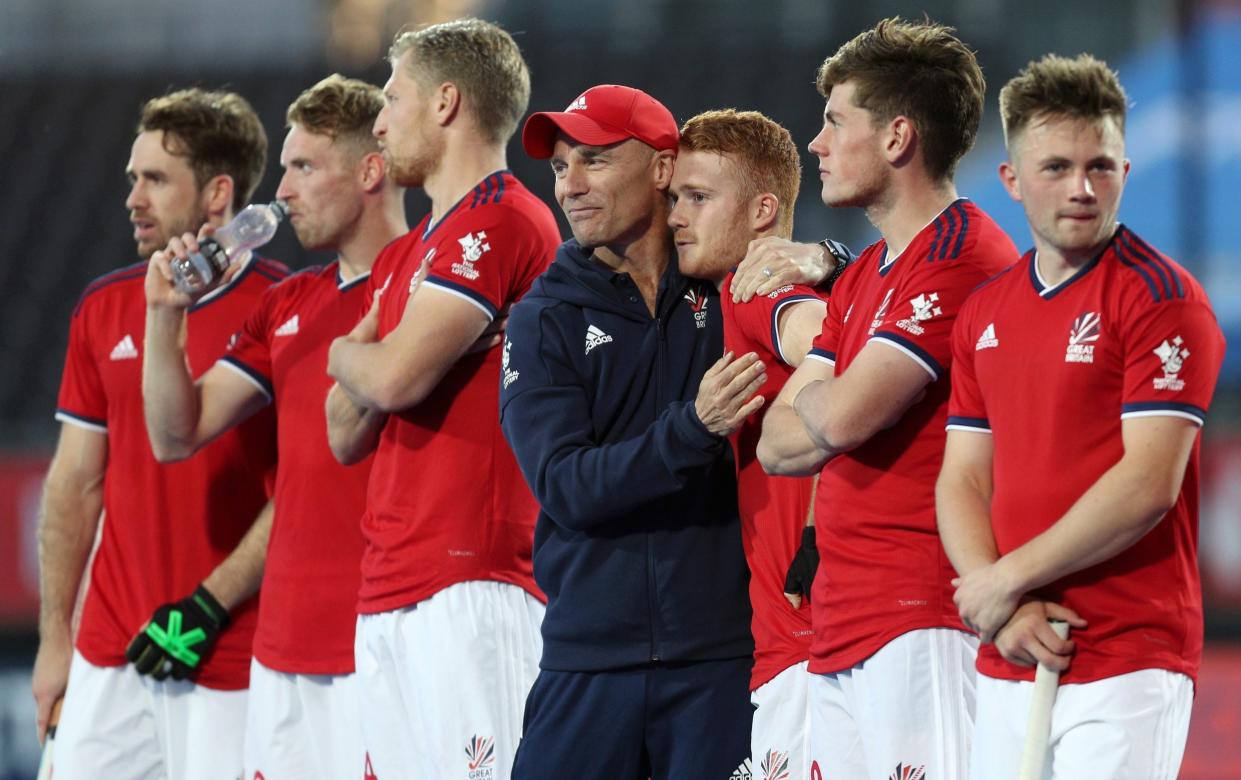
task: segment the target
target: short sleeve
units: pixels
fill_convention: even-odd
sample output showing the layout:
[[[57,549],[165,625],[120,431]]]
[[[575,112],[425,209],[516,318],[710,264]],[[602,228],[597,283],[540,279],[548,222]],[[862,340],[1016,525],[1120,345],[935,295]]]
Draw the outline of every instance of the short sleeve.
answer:
[[[90,342],[89,307],[80,305],[71,320],[68,345],[55,416],[57,420],[103,433],[107,433],[107,397]]]
[[[951,391],[946,429],[982,432],[990,432],[990,426],[983,397],[978,384],[974,364],[977,344],[987,336],[977,329],[971,316],[971,307],[967,305],[954,325],[951,344],[952,354]]]
[[[919,260],[917,265],[902,276],[871,339],[881,341],[902,351],[919,364],[936,380],[946,375],[952,360],[952,332],[959,311],[970,293],[989,276],[974,263]]]
[[[250,313],[237,337],[232,343],[225,355],[220,358],[219,364],[234,371],[253,384],[271,401],[273,397],[271,350],[271,323],[279,318],[278,313],[274,311],[279,301],[275,291],[282,289],[284,285],[277,285],[268,289],[263,296],[261,303]],[[289,327],[289,322],[284,322],[276,327]]]
[[[843,302],[847,296],[841,291],[829,297],[826,315],[824,319],[822,331],[813,341],[811,349],[807,355],[807,359],[818,360],[835,367],[840,337],[844,321],[849,314]]]
[[[476,306],[490,319],[515,297],[518,275],[524,266],[530,245],[529,234],[534,230],[512,210],[503,206],[493,205],[474,209],[437,229],[441,233],[432,243],[434,250],[425,284],[454,295]]]
[[[810,288],[799,285],[786,285],[765,295],[756,296],[747,302],[735,304],[732,308],[732,315],[738,329],[750,343],[760,345],[772,355],[787,365],[792,365],[783,353],[780,342],[779,326],[779,317],[786,307],[804,301],[825,299]]]
[[[1189,300],[1153,304],[1138,314],[1125,331],[1124,382],[1122,418],[1149,416],[1180,416],[1203,424],[1212,398],[1224,356],[1225,341],[1210,307],[1200,301]]]

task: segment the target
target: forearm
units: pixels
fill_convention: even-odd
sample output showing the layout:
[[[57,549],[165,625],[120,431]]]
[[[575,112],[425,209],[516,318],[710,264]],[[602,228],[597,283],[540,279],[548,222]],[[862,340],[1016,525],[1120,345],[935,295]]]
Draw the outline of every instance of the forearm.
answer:
[[[40,598],[39,631],[44,641],[69,641],[71,637],[71,624],[74,607],[95,537],[102,507],[103,477],[88,483],[75,485],[58,478],[54,467],[46,485],[38,525],[38,547]]]
[[[155,457],[162,462],[188,457],[198,446],[197,431],[200,414],[200,399],[187,365],[184,348],[185,338],[185,316],[183,311],[161,307],[147,307],[145,349],[143,371],[143,404],[148,434]]]
[[[1001,561],[1012,580],[1014,591],[1025,593],[1112,558],[1131,546],[1157,525],[1176,500],[1147,471],[1123,459],[1100,477],[1054,525],[1025,544],[1005,555]]]
[[[939,534],[946,553],[958,574],[962,575],[994,563],[999,557],[990,520],[990,492],[973,481],[967,475],[959,473],[949,474],[946,469],[941,475],[936,485],[936,511]]]
[[[351,465],[360,461],[376,449],[387,418],[386,414],[365,407],[356,402],[338,383],[330,389],[326,403],[326,414],[329,446],[337,460],[344,465]]]
[[[761,436],[756,453],[767,474],[787,476],[800,476],[816,473],[833,454],[830,450],[822,447],[813,440],[792,406],[778,402],[769,409],[764,417]]]
[[[260,512],[252,526],[232,553],[203,580],[202,585],[230,612],[258,591],[262,578],[268,542],[274,516],[274,503],[269,501]]]

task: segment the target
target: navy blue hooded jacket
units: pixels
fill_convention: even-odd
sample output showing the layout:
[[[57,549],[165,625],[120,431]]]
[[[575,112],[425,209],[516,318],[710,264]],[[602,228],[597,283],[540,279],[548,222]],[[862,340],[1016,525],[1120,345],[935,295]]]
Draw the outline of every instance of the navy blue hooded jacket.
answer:
[[[681,277],[673,260],[661,281],[653,318],[632,279],[595,263],[574,240],[561,246],[555,261],[513,309],[506,329],[500,415],[503,431],[541,508],[534,537],[534,576],[549,600],[543,627],[543,669],[566,671],[608,670],[650,663],[736,658],[752,655],[747,569],[742,548],[733,462],[726,440],[707,432],[693,406],[702,375],[723,353],[723,327],[717,291],[709,283]]]

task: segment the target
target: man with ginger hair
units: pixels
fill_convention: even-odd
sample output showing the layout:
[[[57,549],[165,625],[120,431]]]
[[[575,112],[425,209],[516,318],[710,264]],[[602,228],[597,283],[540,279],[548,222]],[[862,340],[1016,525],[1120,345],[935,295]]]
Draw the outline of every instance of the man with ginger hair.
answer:
[[[273,405],[279,424],[274,517],[269,516],[258,627],[255,635],[245,741],[245,777],[337,778],[361,775],[365,764],[354,668],[353,645],[362,540],[358,522],[364,508],[370,460],[346,469],[336,461],[327,445],[322,403],[331,383],[324,370],[330,341],[351,329],[365,312],[365,284],[382,249],[406,231],[402,188],[392,182],[371,129],[384,103],[379,87],[333,74],[306,90],[289,106],[278,196],[288,204],[290,222],[305,249],[337,252],[336,261],[307,269],[268,290],[223,358],[195,382],[186,371],[184,351],[177,338],[180,309],[189,300],[165,281],[151,290],[158,305],[148,319],[144,398],[153,451],[163,461],[184,459],[264,406]],[[160,265],[197,249],[193,234],[174,239],[168,252],[156,253]]]
[[[1196,566],[1200,435],[1226,346],[1208,299],[1195,278],[1116,219],[1130,163],[1124,156],[1126,96],[1114,72],[1088,54],[1072,59],[1050,55],[1030,64],[1001,90],[1000,105],[1009,156],[998,171],[1008,192],[1025,210],[1035,245],[1014,268],[983,286],[964,307],[953,334],[955,366],[945,459],[938,487],[940,527],[946,549],[960,574],[955,597],[962,618],[978,629],[984,644],[978,658],[978,722],[971,765],[973,778],[1013,777],[1019,768],[1035,664],[1061,671],[1045,765],[1053,778],[1176,778],[1185,745],[1203,638],[1201,590]],[[1049,617],[1070,622],[1072,636],[1064,641],[1047,625]]]
[[[755,653],[750,679],[751,701],[755,707],[751,735],[752,766],[755,774],[805,780],[810,778],[808,684],[807,666],[812,634],[809,591],[818,561],[813,524],[807,522],[813,491],[812,477],[769,478],[755,456],[762,416],[761,409],[729,436],[736,464],[743,547],[751,574],[749,586]],[[755,242],[770,237],[791,240],[794,208],[800,181],[800,155],[787,130],[758,112],[726,110],[701,113],[682,125],[677,160],[669,192],[672,208],[668,218],[683,275],[710,280],[721,292],[731,289],[737,267]],[[758,392],[769,402],[807,354],[826,312],[826,293],[805,285],[787,284],[743,303],[721,294],[725,350],[736,354],[757,353],[767,369],[767,381]],[[832,244],[839,258],[849,257],[845,248]]]
[[[952,178],[956,165],[973,144],[983,107],[984,81],[973,52],[941,24],[886,19],[841,46],[820,68],[817,87],[826,100],[823,128],[808,148],[818,157],[823,201],[830,206],[863,208],[883,239],[867,248],[836,284],[822,331],[808,357],[787,382],[765,417],[758,455],[768,473],[792,475],[820,472],[815,515],[821,565],[813,587],[815,636],[811,654],[812,759],[828,778],[871,778],[922,771],[930,778],[960,777],[965,773],[973,723],[973,667],[978,642],[962,623],[951,600],[953,570],[938,538],[933,490],[942,455],[949,385],[951,328],[962,302],[977,285],[1017,259],[1013,244],[984,212],[957,194]]]

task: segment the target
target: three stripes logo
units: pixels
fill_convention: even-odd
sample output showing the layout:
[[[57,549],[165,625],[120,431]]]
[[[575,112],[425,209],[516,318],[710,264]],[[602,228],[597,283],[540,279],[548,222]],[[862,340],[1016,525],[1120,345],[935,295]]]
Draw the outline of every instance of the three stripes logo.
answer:
[[[137,359],[139,354],[131,335],[126,334],[117,344],[110,353],[109,358],[112,361],[116,361],[132,359]]]
[[[1100,314],[1093,312],[1086,312],[1076,318],[1070,331],[1068,344],[1065,357],[1065,363],[1080,363],[1093,364],[1094,343],[1100,338]]]
[[[273,334],[278,337],[289,336],[297,334],[299,330],[299,316],[295,314],[281,325]]]
[[[753,780],[752,771],[752,764],[750,759],[746,758],[733,772],[729,777],[729,780]]]
[[[997,337],[994,322],[988,324],[976,342],[976,351],[998,347],[999,342]]]
[[[612,342],[613,338],[594,325],[590,325],[587,330],[585,340],[585,354],[589,354],[594,348],[604,344]]]

